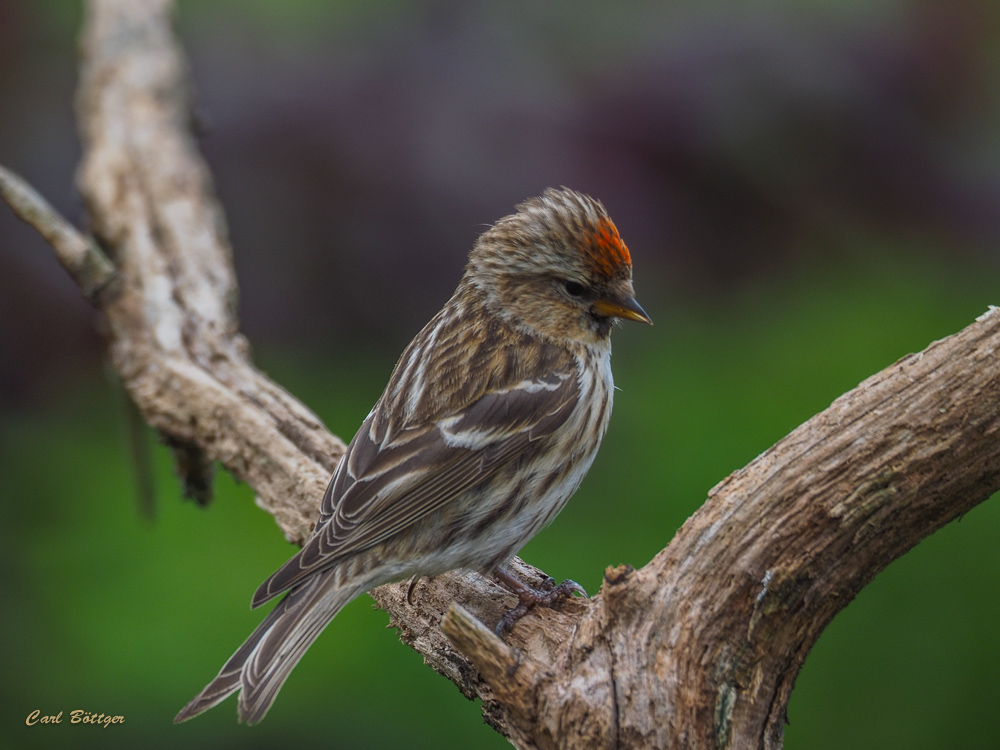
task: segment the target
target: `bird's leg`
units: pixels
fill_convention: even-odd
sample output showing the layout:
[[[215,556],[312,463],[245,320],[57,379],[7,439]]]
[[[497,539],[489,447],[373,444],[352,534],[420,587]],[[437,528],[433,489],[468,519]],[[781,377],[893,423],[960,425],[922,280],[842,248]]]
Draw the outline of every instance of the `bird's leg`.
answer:
[[[571,580],[566,580],[557,585],[551,577],[546,578],[539,589],[534,589],[513,576],[503,567],[499,566],[493,570],[493,576],[513,593],[518,596],[518,604],[503,615],[494,632],[501,637],[512,629],[515,624],[534,606],[539,605],[550,607],[575,592],[580,594],[585,598],[589,598],[583,587]]]

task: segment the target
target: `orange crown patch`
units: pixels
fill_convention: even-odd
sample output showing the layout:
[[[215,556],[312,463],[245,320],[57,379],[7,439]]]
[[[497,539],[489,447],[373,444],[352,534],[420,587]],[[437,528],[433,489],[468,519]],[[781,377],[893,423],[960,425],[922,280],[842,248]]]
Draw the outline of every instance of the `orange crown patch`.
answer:
[[[596,269],[606,276],[610,277],[623,265],[631,265],[630,253],[621,239],[617,229],[611,220],[606,217],[601,217],[598,223],[589,236],[587,246],[588,254]]]

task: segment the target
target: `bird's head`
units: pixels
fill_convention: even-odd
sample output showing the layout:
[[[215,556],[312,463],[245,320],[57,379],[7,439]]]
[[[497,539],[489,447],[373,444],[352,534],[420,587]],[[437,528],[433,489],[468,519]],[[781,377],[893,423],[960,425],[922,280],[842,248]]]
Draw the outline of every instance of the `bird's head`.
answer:
[[[494,312],[514,323],[558,339],[571,339],[587,344],[606,342],[616,319],[628,319],[651,324],[651,320],[634,298],[630,253],[601,203],[583,194],[563,188],[546,190],[540,197],[530,199],[517,206],[518,212],[500,220],[482,235],[471,252],[465,278],[480,294],[484,303]]]

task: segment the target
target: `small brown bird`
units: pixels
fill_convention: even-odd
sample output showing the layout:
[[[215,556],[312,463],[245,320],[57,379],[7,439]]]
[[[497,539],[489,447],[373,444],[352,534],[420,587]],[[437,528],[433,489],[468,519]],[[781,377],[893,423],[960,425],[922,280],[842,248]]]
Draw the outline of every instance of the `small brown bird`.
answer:
[[[564,507],[590,467],[609,421],[613,391],[610,334],[616,318],[652,323],[634,298],[630,254],[601,203],[564,187],[518,205],[518,213],[501,219],[477,240],[456,293],[405,349],[383,394],[347,448],[322,499],[320,519],[305,546],[257,589],[252,601],[253,608],[288,592],[210,683],[175,719],[177,723],[203,712],[239,689],[239,720],[254,724],[263,718],[292,669],[326,625],[349,601],[378,585],[463,568],[493,573],[519,596],[519,605],[497,626],[500,631],[535,603],[550,603],[581,588],[570,580],[539,593],[508,574],[503,566]]]

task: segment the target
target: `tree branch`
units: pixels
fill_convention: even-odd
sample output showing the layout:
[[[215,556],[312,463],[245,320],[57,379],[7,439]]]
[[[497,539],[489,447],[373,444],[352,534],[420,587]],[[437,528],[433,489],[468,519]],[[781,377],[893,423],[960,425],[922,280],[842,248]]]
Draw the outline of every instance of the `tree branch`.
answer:
[[[53,248],[59,261],[69,273],[88,299],[96,303],[96,298],[114,279],[116,274],[113,264],[95,243],[78,231],[41,196],[21,178],[10,170],[0,166],[0,195],[20,219],[37,230]]]
[[[480,623],[493,624],[514,599],[494,583],[473,573],[451,573],[418,585],[414,606],[406,604],[406,584],[387,585],[372,593],[404,640],[467,695],[485,700],[487,720],[521,748],[780,747],[788,698],[805,656],[828,622],[890,561],[1000,488],[1000,369],[1000,317],[992,309],[967,328],[877,373],[710,491],[707,502],[644,569],[608,568],[601,591],[590,601],[572,600],[559,611],[535,611],[519,623],[505,644]],[[90,0],[83,38],[79,114],[85,156],[78,179],[98,237],[115,255],[121,288],[96,299],[109,319],[111,359],[144,417],[200,467],[215,459],[252,487],[289,539],[300,543],[309,534],[327,478],[344,448],[305,407],[252,366],[235,314],[236,284],[225,226],[209,175],[189,136],[183,60],[169,29],[169,0]],[[88,295],[94,290],[66,259],[94,253],[93,247],[41,210],[18,212],[41,231]],[[540,572],[515,560],[515,573],[538,583]]]
[[[85,153],[78,177],[97,237],[114,252],[121,280],[120,294],[103,307],[109,321],[111,359],[144,417],[187,457],[180,465],[186,483],[199,487],[205,481],[184,471],[203,472],[209,462],[191,459],[195,449],[220,462],[257,492],[259,504],[273,514],[289,539],[300,542],[308,535],[316,516],[316,502],[344,447],[308,409],[253,367],[236,319],[237,290],[225,222],[207,170],[186,128],[189,121],[184,64],[168,23],[171,3],[164,0],[97,0],[89,4],[83,35],[78,117]]]

